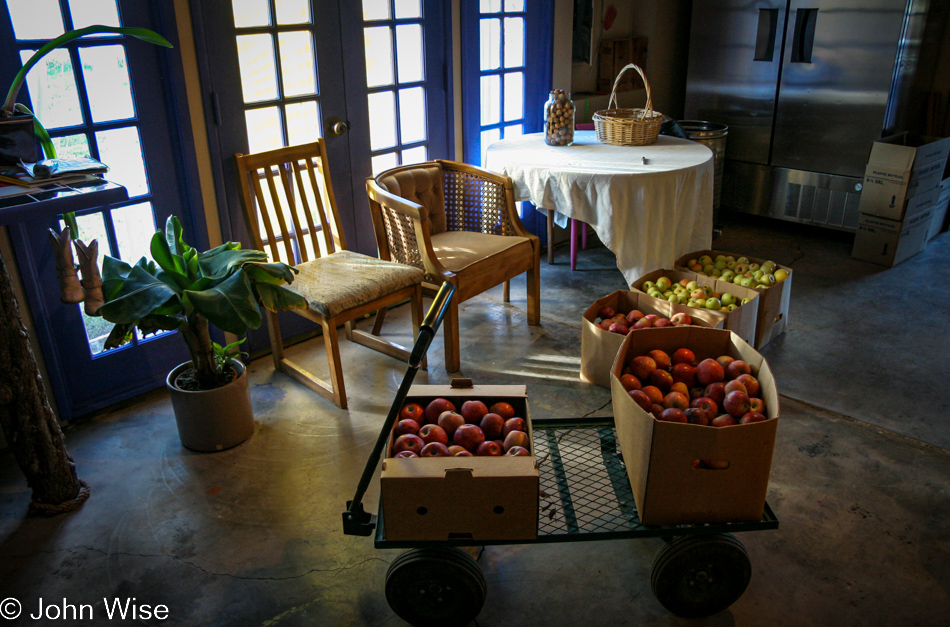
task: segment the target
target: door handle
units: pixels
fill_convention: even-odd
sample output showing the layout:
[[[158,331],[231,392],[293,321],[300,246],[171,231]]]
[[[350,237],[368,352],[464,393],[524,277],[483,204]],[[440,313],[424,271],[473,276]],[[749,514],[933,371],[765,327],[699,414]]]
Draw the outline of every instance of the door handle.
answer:
[[[791,63],[811,63],[814,41],[818,9],[810,9],[800,8],[796,10],[796,20],[790,59]]]
[[[759,9],[758,27],[756,37],[754,61],[762,61],[771,62],[773,58],[778,18],[778,9]]]
[[[326,134],[329,136],[341,136],[346,134],[349,131],[347,123],[336,117],[332,117],[326,121]]]

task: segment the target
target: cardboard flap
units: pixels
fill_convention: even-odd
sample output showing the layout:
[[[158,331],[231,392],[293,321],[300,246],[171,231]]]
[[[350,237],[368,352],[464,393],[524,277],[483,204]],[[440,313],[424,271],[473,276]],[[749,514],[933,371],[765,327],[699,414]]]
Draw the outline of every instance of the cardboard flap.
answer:
[[[446,468],[444,472],[444,477],[447,483],[454,484],[463,483],[472,480],[474,476],[474,472],[473,468],[454,467],[452,468]]]
[[[868,163],[870,168],[871,165],[878,166],[883,166],[889,169],[903,171],[912,169],[917,150],[912,147],[900,144],[890,143],[889,138],[875,143],[872,148]],[[905,138],[907,134],[903,134],[899,137]]]

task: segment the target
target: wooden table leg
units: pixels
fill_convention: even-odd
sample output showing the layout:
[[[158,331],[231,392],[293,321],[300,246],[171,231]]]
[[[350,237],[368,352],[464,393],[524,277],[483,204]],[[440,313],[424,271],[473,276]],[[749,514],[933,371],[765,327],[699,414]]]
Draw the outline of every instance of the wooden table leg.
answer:
[[[553,210],[547,210],[547,221],[546,225],[547,237],[547,261],[549,265],[554,265],[553,237],[554,229],[553,230],[554,222]]]

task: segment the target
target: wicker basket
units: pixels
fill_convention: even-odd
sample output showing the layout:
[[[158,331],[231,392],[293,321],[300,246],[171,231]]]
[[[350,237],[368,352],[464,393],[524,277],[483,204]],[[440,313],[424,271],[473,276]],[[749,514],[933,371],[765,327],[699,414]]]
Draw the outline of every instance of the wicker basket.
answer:
[[[592,117],[598,141],[608,144],[630,146],[645,145],[656,143],[664,115],[653,110],[650,86],[642,69],[634,64],[628,64],[620,72],[615,80],[608,104],[608,109],[595,112]],[[646,92],[646,103],[643,109],[635,108],[631,109],[613,108],[617,105],[616,90],[623,73],[632,68],[636,70],[642,78]]]

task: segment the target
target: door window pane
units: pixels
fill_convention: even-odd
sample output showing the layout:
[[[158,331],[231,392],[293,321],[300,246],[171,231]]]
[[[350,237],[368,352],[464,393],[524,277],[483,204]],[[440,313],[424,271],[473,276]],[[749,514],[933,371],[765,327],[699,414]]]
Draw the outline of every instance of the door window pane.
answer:
[[[58,49],[48,54],[29,71],[26,81],[33,106],[32,110],[47,129],[53,129],[81,125],[83,120],[72,63],[68,50]],[[32,51],[20,51],[23,64],[32,56]]]
[[[6,0],[16,38],[22,40],[45,39],[53,39],[63,34],[65,30],[58,0]],[[40,20],[38,16],[43,16]]]
[[[508,126],[504,128],[504,138],[508,138],[517,137],[523,135],[523,125],[520,124]]]
[[[124,46],[120,45],[79,48],[83,69],[83,76],[92,118],[94,122],[100,122],[133,118],[135,114],[130,86]]]
[[[420,0],[395,0],[395,19],[418,18],[422,17],[421,6]]]
[[[427,159],[427,150],[425,146],[419,146],[417,147],[402,151],[402,165],[408,165],[418,163],[424,163]]]
[[[501,0],[480,0],[479,4],[481,13],[496,13],[501,11]]]
[[[311,41],[310,31],[281,32],[278,36],[280,55],[281,73],[284,95],[286,97],[316,93],[315,64]]]
[[[426,134],[425,123],[426,119],[425,96],[422,86],[408,89],[401,90],[399,94],[400,127],[401,143],[406,144],[426,140]]]
[[[381,27],[364,28],[364,43],[366,60],[367,82],[368,87],[384,86],[393,84],[392,36],[390,27],[385,26]]]
[[[69,0],[69,6],[73,29],[79,29],[94,25],[101,25],[117,27],[121,26],[115,0]]]
[[[363,0],[362,4],[363,12],[363,18],[365,21],[380,20],[385,20],[390,19],[390,0]]]
[[[99,160],[109,166],[110,170],[108,176],[109,180],[113,181],[127,188],[130,198],[149,193],[149,188],[139,136],[138,127],[125,127],[117,129],[95,132],[96,142],[99,148]]]
[[[524,66],[524,39],[525,27],[523,18],[505,18],[504,23],[504,32],[505,38],[504,47],[505,67],[507,68]]]
[[[500,77],[497,75],[480,76],[481,91],[480,96],[481,124],[482,126],[496,123],[500,121]]]
[[[282,147],[283,142],[280,117],[280,113],[277,107],[267,107],[247,110],[245,113],[250,153],[255,153]]]
[[[388,170],[397,166],[397,157],[396,153],[392,152],[372,157],[372,167],[373,177],[384,171]]]
[[[86,134],[78,134],[74,135],[51,138],[57,153],[58,157],[76,157],[91,156],[88,140]]]
[[[414,82],[423,80],[423,32],[420,24],[397,25],[396,32],[398,70],[398,79],[400,83]]]
[[[287,119],[288,145],[299,145],[315,141],[322,136],[317,102],[313,101],[294,103],[285,106],[285,114]]]
[[[520,119],[524,117],[524,108],[523,104],[524,96],[524,74],[520,72],[506,73],[504,79],[504,116],[506,121]]]
[[[240,28],[246,27],[265,26],[270,25],[270,17],[268,4],[268,0],[233,0],[232,5],[234,17],[235,27]]]
[[[151,258],[150,243],[153,235],[156,230],[151,202],[144,202],[112,210],[111,215],[118,248],[118,257],[133,265],[143,256]]]
[[[309,0],[276,0],[275,5],[276,20],[279,25],[309,23],[310,21],[310,5]]]
[[[237,44],[243,96],[245,103],[258,102],[277,98],[277,92],[276,69],[272,36],[265,34],[259,35],[245,35],[237,37]]]
[[[396,131],[394,114],[395,110],[394,93],[390,91],[381,92],[368,94],[368,103],[370,126],[371,149],[375,150],[396,146]]]
[[[496,69],[500,68],[501,28],[501,21],[497,19],[482,19],[480,22],[480,67],[481,71]]]
[[[525,10],[525,5],[524,0],[505,0],[505,11],[510,12],[520,12]]]
[[[489,146],[500,139],[500,129],[496,128],[487,130],[481,132],[481,152],[480,163],[482,164],[486,163],[486,153]]]

